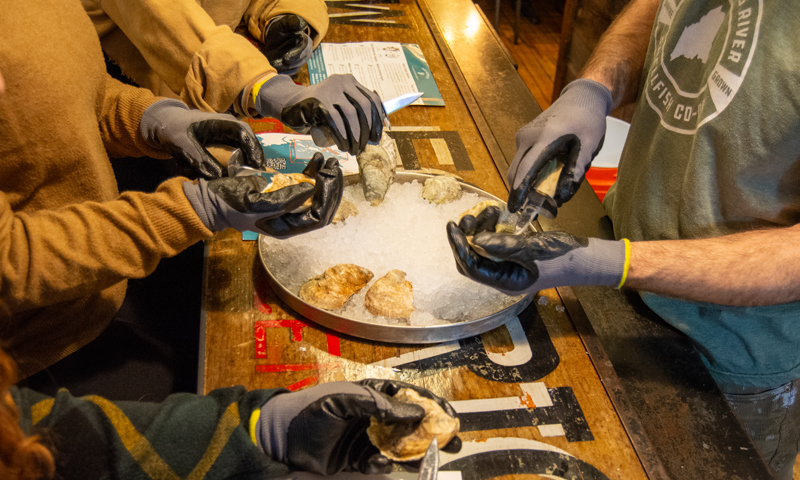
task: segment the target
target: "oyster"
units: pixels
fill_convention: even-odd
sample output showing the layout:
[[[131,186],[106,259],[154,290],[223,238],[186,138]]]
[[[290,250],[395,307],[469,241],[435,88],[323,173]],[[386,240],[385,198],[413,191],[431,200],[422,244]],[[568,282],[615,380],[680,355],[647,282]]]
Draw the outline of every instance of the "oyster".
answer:
[[[277,174],[273,175],[271,185],[266,190],[266,192],[274,191],[293,185],[305,182],[308,183],[315,184],[315,180],[301,173],[290,173],[288,174]]]
[[[288,174],[276,174],[272,176],[271,183],[265,192],[270,192],[301,183],[310,183],[315,186],[315,181],[316,180],[301,173],[290,173]],[[297,213],[310,208],[313,202],[313,197],[307,200],[299,207],[291,213]]]
[[[436,176],[425,181],[422,194],[423,198],[434,204],[443,204],[461,197],[462,190],[460,184],[455,178],[447,176]]]
[[[409,318],[414,309],[413,304],[413,288],[411,283],[405,279],[406,273],[400,270],[392,270],[375,282],[366,293],[365,302],[365,306],[372,314],[394,318]]]
[[[357,157],[357,161],[360,171],[360,180],[365,198],[374,206],[378,206],[382,201],[386,193],[393,181],[395,174],[395,166],[386,150],[382,146],[367,144],[365,148]]]
[[[349,298],[363,288],[374,276],[370,270],[353,264],[340,264],[329,268],[322,274],[311,279],[302,286],[299,292],[299,297],[306,302],[317,307],[332,310],[342,308]]]
[[[459,217],[459,222],[465,215],[470,215],[477,217],[482,211],[491,206],[494,206],[500,209],[500,216],[495,227],[495,233],[507,233],[514,234],[516,226],[515,223],[515,217],[509,212],[505,203],[494,200],[488,200],[479,203],[461,214]]]
[[[398,391],[393,398],[397,400],[422,406],[426,413],[421,422],[410,424],[397,423],[389,425],[383,424],[374,417],[371,417],[367,433],[370,440],[380,451],[384,455],[394,461],[410,461],[422,459],[434,436],[440,446],[446,445],[459,432],[460,422],[458,418],[454,418],[447,414],[437,402],[422,396],[412,389],[405,388]]]
[[[340,205],[333,218],[331,223],[336,224],[343,221],[349,217],[358,215],[358,210],[355,204],[345,199],[342,199]]]

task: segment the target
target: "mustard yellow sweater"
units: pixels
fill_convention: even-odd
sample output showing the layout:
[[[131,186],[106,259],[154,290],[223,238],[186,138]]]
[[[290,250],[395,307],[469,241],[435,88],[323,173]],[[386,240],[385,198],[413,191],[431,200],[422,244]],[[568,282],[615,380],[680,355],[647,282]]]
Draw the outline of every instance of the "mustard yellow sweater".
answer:
[[[138,131],[143,111],[156,100],[151,92],[122,85],[106,74],[101,48],[93,26],[78,0],[0,0],[0,69],[6,81],[6,93],[0,95],[0,345],[15,358],[25,376],[41,370],[86,344],[103,330],[120,306],[126,290],[126,279],[142,277],[153,271],[162,257],[174,255],[194,243],[211,235],[183,196],[180,177],[166,182],[153,194],[133,192],[120,196],[108,156],[167,156],[145,144]]]
[[[104,50],[129,78],[158,95],[179,98],[191,107],[206,111],[227,111],[241,91],[250,89],[256,79],[277,74],[265,56],[245,38],[233,31],[249,32],[254,38],[261,40],[267,21],[281,14],[296,14],[304,18],[315,31],[314,46],[319,45],[329,26],[327,10],[324,0],[80,0],[94,25]]]

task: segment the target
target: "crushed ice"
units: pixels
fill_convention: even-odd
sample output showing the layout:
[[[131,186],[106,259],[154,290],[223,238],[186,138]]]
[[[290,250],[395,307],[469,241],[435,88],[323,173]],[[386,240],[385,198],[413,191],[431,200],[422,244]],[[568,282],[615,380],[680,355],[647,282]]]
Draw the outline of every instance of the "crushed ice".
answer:
[[[377,323],[400,325],[434,325],[482,318],[506,308],[519,300],[521,296],[511,297],[469,279],[459,273],[447,238],[445,226],[449,220],[457,221],[460,214],[487,198],[474,193],[464,193],[459,200],[436,206],[421,197],[423,185],[416,181],[409,183],[396,183],[391,186],[382,204],[374,208],[365,199],[359,184],[345,188],[344,197],[356,205],[360,214],[335,225],[284,240],[262,236],[267,266],[272,274],[288,290],[297,294],[302,284],[335,264],[350,263],[370,269],[375,275],[372,281],[335,313],[350,318]],[[373,282],[393,269],[399,269],[407,273],[406,279],[413,284],[415,310],[410,319],[391,319],[370,314],[364,306],[364,296]]]

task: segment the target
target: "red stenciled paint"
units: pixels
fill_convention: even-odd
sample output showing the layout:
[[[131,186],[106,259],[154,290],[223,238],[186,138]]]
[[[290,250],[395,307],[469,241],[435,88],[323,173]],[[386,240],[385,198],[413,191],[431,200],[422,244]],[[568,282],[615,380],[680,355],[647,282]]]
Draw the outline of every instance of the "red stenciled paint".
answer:
[[[253,294],[254,307],[259,311],[266,314],[272,314],[272,307],[265,300],[270,297],[271,290],[266,281],[256,282]]]
[[[340,341],[339,337],[334,335],[330,333],[326,333],[328,352],[330,355],[337,356],[341,356]]]
[[[316,383],[319,379],[319,375],[314,375],[294,383],[286,387],[284,387],[291,391],[295,391]]]
[[[315,363],[297,364],[287,364],[265,365],[256,365],[256,371],[263,373],[280,373],[296,371],[303,371],[314,370],[321,371],[333,369],[338,367],[338,363],[334,362],[322,363],[313,362]]]
[[[266,332],[268,328],[289,328],[291,332],[291,342],[299,342],[303,341],[303,328],[310,325],[302,320],[292,319],[280,319],[278,320],[262,320],[256,321],[254,327],[255,353],[257,359],[275,359],[281,357],[281,349],[276,345],[268,345],[266,339]],[[280,373],[300,371],[324,371],[338,368],[338,362],[329,362],[325,363],[270,364],[256,365],[256,371],[260,373]],[[328,353],[333,356],[341,356],[340,338],[334,334],[326,332],[326,340]],[[302,388],[318,380],[318,374],[295,383],[286,388],[294,387],[297,389]]]

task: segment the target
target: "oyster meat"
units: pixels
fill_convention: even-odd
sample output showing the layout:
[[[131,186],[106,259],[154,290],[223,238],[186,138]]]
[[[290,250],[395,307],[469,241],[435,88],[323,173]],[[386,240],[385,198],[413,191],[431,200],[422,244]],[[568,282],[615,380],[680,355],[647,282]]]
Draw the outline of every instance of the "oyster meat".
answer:
[[[352,264],[340,264],[329,268],[322,274],[311,279],[302,286],[299,292],[299,297],[306,302],[317,307],[332,310],[342,308],[349,298],[360,290],[373,278],[374,274],[368,269]]]
[[[360,179],[364,195],[371,205],[377,206],[381,203],[395,176],[395,166],[388,153],[382,146],[367,144],[365,148],[357,157],[360,173]]]
[[[425,181],[422,194],[423,198],[434,204],[443,204],[457,199],[461,197],[462,191],[460,184],[455,178],[447,176],[435,176]]]
[[[411,283],[405,279],[406,273],[400,270],[392,270],[375,282],[366,293],[365,302],[365,306],[367,310],[376,315],[392,318],[409,318],[414,309],[413,304],[413,288]]]
[[[435,436],[441,449],[459,432],[460,422],[458,418],[454,418],[447,414],[437,402],[422,396],[412,389],[405,388],[398,391],[393,398],[397,400],[422,406],[426,413],[421,422],[410,424],[397,423],[390,425],[383,424],[374,417],[371,417],[367,433],[370,440],[380,451],[384,455],[392,460],[402,462],[422,459],[427,449]]]

